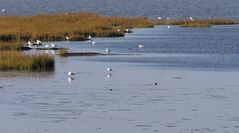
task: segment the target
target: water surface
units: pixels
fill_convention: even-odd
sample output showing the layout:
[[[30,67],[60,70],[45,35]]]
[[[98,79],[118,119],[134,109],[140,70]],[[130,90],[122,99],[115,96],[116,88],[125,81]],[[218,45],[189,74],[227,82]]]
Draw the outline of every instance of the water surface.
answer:
[[[111,49],[113,53],[125,53],[130,55],[99,56],[85,57],[72,57],[62,58],[55,56],[56,59],[55,70],[44,72],[37,72],[1,71],[0,74],[0,132],[9,133],[55,133],[77,133],[81,132],[92,133],[104,132],[105,133],[120,133],[124,132],[137,133],[153,133],[157,132],[184,133],[192,132],[199,133],[218,132],[216,133],[237,132],[239,127],[238,111],[239,107],[238,101],[239,93],[238,89],[239,67],[238,38],[239,25],[231,26],[214,26],[210,28],[201,29],[193,28],[182,28],[178,26],[173,26],[169,29],[165,26],[159,26],[149,29],[134,29],[134,33],[118,38],[93,38],[97,45],[92,46],[90,42],[53,42],[60,46],[68,47],[70,51],[93,51],[105,53],[105,48]],[[74,77],[67,77],[67,71],[77,72]],[[145,48],[139,49],[136,45],[143,44]],[[106,67],[110,67],[114,70],[111,72],[106,71]],[[55,52],[51,51],[42,51],[50,54]]]
[[[42,0],[38,1],[34,0],[9,0],[11,1],[4,0],[0,0],[0,8],[6,9],[6,15],[30,15],[42,13],[46,13],[71,12],[78,12],[80,11],[95,12],[102,15],[119,16],[128,16],[133,17],[140,16],[144,16],[152,18],[156,18],[159,16],[163,17],[178,18],[187,18],[190,16],[197,18],[224,18],[239,19],[239,0],[119,0],[58,0]]]

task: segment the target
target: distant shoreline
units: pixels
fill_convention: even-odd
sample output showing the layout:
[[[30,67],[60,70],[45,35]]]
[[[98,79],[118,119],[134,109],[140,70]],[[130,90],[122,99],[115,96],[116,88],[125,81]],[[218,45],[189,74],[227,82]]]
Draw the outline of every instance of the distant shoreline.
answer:
[[[166,18],[150,19],[143,17],[132,18],[124,17],[100,16],[94,13],[82,12],[80,13],[71,13],[49,14],[42,14],[31,16],[0,16],[0,41],[5,42],[16,42],[20,43],[23,42],[40,40],[43,41],[62,41],[66,40],[73,41],[80,41],[89,40],[88,36],[95,37],[121,37],[125,35],[125,33],[129,33],[133,32],[129,29],[136,28],[151,28],[155,25],[180,25],[184,27],[209,27],[213,25],[239,24],[239,20],[216,19],[198,20],[196,19],[192,21],[190,19],[186,20],[177,20]]]
[[[119,37],[124,36],[125,33],[130,32],[130,28],[141,27],[152,27],[156,24],[154,21],[141,17],[137,18],[115,17],[99,16],[93,13],[66,13],[62,14],[41,14],[34,16],[0,16],[0,41],[4,41],[9,42],[16,41],[23,42],[39,40],[44,41],[62,41],[66,40],[75,41],[79,41],[88,40],[88,36],[97,37]]]

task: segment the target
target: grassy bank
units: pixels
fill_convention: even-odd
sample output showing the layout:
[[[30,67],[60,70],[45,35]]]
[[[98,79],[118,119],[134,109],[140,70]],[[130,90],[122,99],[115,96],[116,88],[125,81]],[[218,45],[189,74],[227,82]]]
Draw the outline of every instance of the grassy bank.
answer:
[[[37,39],[44,41],[60,41],[65,40],[67,35],[71,40],[86,40],[89,35],[96,37],[112,37],[123,36],[126,31],[126,28],[141,27],[153,27],[155,22],[146,19],[142,17],[140,18],[135,18],[113,17],[99,16],[93,13],[68,13],[67,15],[65,14],[40,15],[34,16],[0,16],[0,41],[16,41],[16,40],[25,42],[29,40],[35,41]]]
[[[22,44],[19,42],[1,42],[0,40],[0,51],[13,50],[21,50]]]
[[[239,24],[239,21],[235,20],[219,19],[208,19],[206,20],[196,20],[192,21],[186,20],[188,21],[182,20],[173,20],[166,22],[167,21],[163,22],[166,24],[175,25],[181,25],[183,27],[209,27],[213,25],[226,25]]]
[[[82,40],[86,40],[89,35],[93,37],[113,37],[124,36],[124,32],[131,32],[126,30],[127,28],[144,27],[152,27],[156,24],[161,24],[180,25],[184,27],[208,27],[212,25],[233,24],[238,24],[238,21],[227,20],[221,19],[216,19],[188,21],[184,20],[150,20],[143,17],[133,18],[119,17],[99,16],[93,13],[71,13],[65,14],[45,14],[33,16],[0,16],[0,41],[10,42],[11,41],[26,42],[30,40],[33,41],[39,40],[44,41],[61,41],[66,40],[67,35],[71,40],[75,40],[79,41]]]
[[[44,54],[42,55],[27,55],[21,52],[15,51],[0,51],[0,70],[38,70],[54,68],[54,57],[49,55]]]
[[[39,40],[44,41],[61,41],[66,40],[66,35],[71,40],[79,41],[86,40],[89,35],[93,37],[115,37],[124,36],[124,32],[131,32],[126,30],[126,29],[138,27],[141,28],[153,27],[154,25],[159,24],[180,25],[184,27],[208,27],[212,25],[239,24],[239,21],[220,19],[197,20],[193,21],[185,20],[150,20],[143,17],[133,18],[119,17],[99,16],[93,13],[71,13],[65,14],[44,14],[33,16],[0,16],[0,41],[10,42],[11,41],[26,42],[30,40],[33,41]]]

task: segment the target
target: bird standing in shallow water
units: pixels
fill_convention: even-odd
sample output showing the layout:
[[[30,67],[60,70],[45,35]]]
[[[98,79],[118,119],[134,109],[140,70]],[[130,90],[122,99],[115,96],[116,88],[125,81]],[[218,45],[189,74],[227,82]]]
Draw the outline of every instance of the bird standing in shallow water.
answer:
[[[144,46],[141,44],[138,45],[139,48],[143,48]]]
[[[42,45],[42,43],[39,39],[38,41],[37,39],[36,44],[37,47]]]
[[[73,72],[68,72],[68,76],[72,76],[77,74]]]
[[[4,9],[2,9],[1,12],[6,12],[6,10]]]
[[[112,50],[108,49],[107,47],[105,51],[107,52],[108,55],[111,51]]]
[[[50,47],[47,43],[45,46],[45,48],[49,48]]]
[[[38,41],[37,39],[36,44],[40,45],[42,43],[39,39]]]
[[[112,72],[112,68],[107,67],[109,68],[105,69],[110,72]]]
[[[28,42],[28,46],[33,46],[33,45],[29,40]]]
[[[51,47],[54,48],[56,47],[56,44],[52,43],[51,42]]]

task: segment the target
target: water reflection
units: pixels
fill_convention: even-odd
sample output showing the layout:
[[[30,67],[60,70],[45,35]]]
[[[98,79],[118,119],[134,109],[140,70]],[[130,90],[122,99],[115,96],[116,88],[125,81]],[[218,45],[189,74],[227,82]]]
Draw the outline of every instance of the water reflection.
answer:
[[[77,78],[72,77],[68,77],[68,82],[70,83],[76,79]]]
[[[55,70],[53,69],[43,69],[45,70],[31,71],[0,71],[0,79],[19,79],[34,78],[49,78],[54,76],[55,72]]]
[[[109,73],[105,76],[109,79],[113,76],[111,75],[113,74]]]
[[[56,54],[56,51],[54,50],[45,50],[45,54],[54,55]]]
[[[57,51],[58,50],[40,50],[33,49],[29,50],[23,51],[24,53],[31,54],[45,54],[52,55],[56,55]]]

